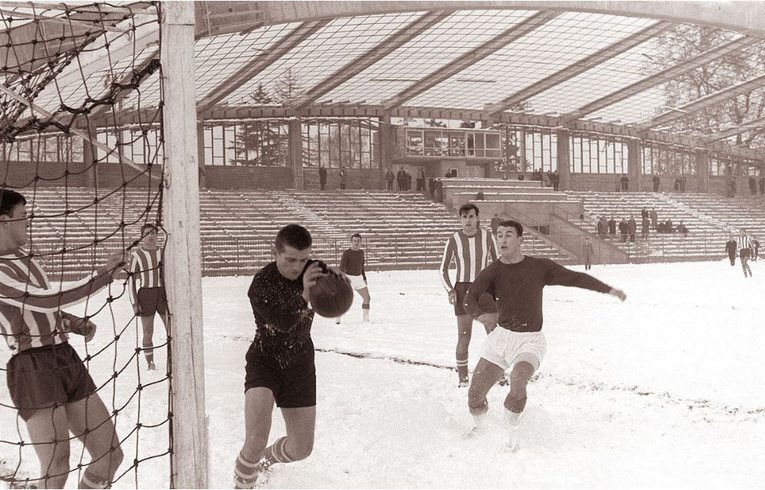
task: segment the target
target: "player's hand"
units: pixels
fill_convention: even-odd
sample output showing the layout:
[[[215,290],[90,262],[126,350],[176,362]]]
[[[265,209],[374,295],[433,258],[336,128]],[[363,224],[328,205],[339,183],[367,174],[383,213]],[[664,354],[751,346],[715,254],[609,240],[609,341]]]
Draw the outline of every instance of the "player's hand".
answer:
[[[133,310],[135,315],[140,317],[142,312],[139,304],[136,304],[133,306]]]
[[[448,300],[451,305],[455,305],[457,301],[457,294],[455,290],[451,290],[448,294]]]
[[[69,327],[70,331],[78,334],[84,336],[86,344],[92,340],[96,332],[97,326],[87,318],[79,318],[70,320]]]
[[[497,325],[498,315],[495,313],[482,313],[475,319],[482,323],[486,328],[490,332],[494,330]]]
[[[107,274],[111,274],[113,275],[119,272],[119,270],[123,268],[125,264],[125,250],[119,250],[111,255],[108,259],[106,263],[98,271],[99,275]]]
[[[310,288],[314,286],[318,280],[320,278],[328,274],[323,271],[319,261],[314,261],[308,265],[303,274],[303,296],[307,303],[309,299]]]
[[[614,296],[620,299],[621,301],[625,301],[627,296],[626,295],[622,290],[614,288],[612,288],[609,292],[609,294]]]

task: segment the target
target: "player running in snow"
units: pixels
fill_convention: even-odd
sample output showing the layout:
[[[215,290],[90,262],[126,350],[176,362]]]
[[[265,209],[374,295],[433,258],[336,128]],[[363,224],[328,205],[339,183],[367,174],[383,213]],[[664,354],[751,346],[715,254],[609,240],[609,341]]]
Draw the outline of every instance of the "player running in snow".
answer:
[[[340,262],[339,269],[346,274],[350,281],[352,288],[360,294],[362,298],[363,323],[369,322],[370,297],[367,280],[364,268],[365,257],[364,252],[360,247],[362,239],[360,233],[356,233],[351,236],[351,248],[347,249],[343,254]],[[340,324],[340,317],[337,317],[336,324]]]
[[[464,308],[492,331],[485,340],[480,360],[475,369],[469,390],[469,408],[476,421],[476,427],[483,426],[488,408],[487,393],[507,369],[511,369],[510,383],[512,387],[505,400],[505,420],[510,436],[509,447],[516,449],[519,422],[527,400],[526,387],[533,374],[538,368],[545,355],[546,343],[542,328],[542,308],[543,288],[547,285],[572,286],[610,294],[624,301],[626,296],[621,290],[613,288],[587,274],[570,270],[548,259],[524,256],[521,251],[523,228],[520,223],[510,220],[500,222],[497,235],[500,258],[481,272],[466,294]],[[499,310],[498,320],[494,323],[494,316],[482,313],[478,303],[479,297],[487,292],[496,298]]]

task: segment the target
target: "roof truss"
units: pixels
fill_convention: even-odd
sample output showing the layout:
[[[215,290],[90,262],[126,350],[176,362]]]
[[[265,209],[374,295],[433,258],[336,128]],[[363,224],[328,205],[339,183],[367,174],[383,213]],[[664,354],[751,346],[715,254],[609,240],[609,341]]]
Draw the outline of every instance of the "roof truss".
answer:
[[[494,113],[502,112],[509,109],[515,105],[543,92],[585,72],[594,67],[614,57],[639,45],[649,39],[663,33],[672,28],[673,24],[666,22],[659,22],[627,37],[588,56],[581,60],[553,74],[522,89],[494,104],[488,105],[486,109]]]
[[[760,129],[761,130],[765,130],[765,117],[756,119],[745,122],[738,126],[734,127],[709,135],[705,135],[704,139],[708,141],[716,141],[725,139],[748,131]]]
[[[390,110],[401,105],[411,99],[455,75],[477,62],[539,28],[552,19],[560,15],[560,12],[542,11],[528,18],[522,22],[504,31],[490,40],[460,56],[424,78],[382,103],[386,110]]]

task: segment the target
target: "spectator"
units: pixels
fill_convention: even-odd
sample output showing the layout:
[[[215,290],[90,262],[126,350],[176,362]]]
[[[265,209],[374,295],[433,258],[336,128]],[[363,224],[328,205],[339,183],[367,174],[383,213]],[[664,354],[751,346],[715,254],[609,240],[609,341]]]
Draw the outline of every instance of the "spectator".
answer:
[[[654,192],[658,192],[659,191],[660,183],[660,178],[657,174],[653,174],[652,180],[653,184],[653,190]]]
[[[654,208],[652,208],[649,213],[649,214],[651,221],[652,227],[657,230],[658,220],[658,214]]]
[[[396,175],[397,184],[398,188],[399,191],[403,191],[405,190],[406,180],[406,173],[404,170],[403,165],[399,170]]]
[[[684,237],[688,237],[687,236],[689,232],[688,228],[684,225],[682,220],[681,220],[676,229],[678,233],[682,233]]]
[[[738,245],[736,240],[732,232],[729,236],[729,240],[726,243],[725,247],[731,266],[735,266],[735,262]]]
[[[585,240],[583,248],[583,255],[585,266],[585,270],[591,270],[591,264],[594,253],[593,245],[590,241],[589,237],[585,237]]]
[[[684,174],[679,177],[680,181],[679,180],[680,188],[680,192],[683,193],[686,191],[687,178]]]
[[[753,252],[753,256],[752,260],[757,262],[759,250],[759,242],[755,235],[752,235]]]
[[[679,177],[675,179],[674,184],[674,190],[675,192],[679,192],[680,188],[680,181]]]
[[[606,234],[606,229],[607,225],[608,224],[604,225],[604,220],[602,216],[597,222],[596,225],[597,230],[597,234],[600,239],[604,238]]]
[[[765,194],[765,176],[761,176],[759,179],[759,186],[760,194]]]
[[[727,197],[731,198],[735,197],[736,191],[736,181],[735,176],[731,175],[728,175],[726,183],[727,185]]]
[[[494,213],[494,217],[491,220],[490,224],[491,230],[493,235],[496,235],[500,220],[498,213]]]
[[[649,217],[649,213],[647,209],[644,206],[641,210],[641,219],[644,219]]]
[[[326,168],[322,165],[320,164],[318,171],[319,178],[320,184],[320,190],[325,190],[325,188],[327,180],[327,172]]]
[[[756,179],[754,176],[750,176],[748,180],[749,184],[750,192],[753,196],[757,194],[757,184]]]
[[[481,201],[485,199],[483,191],[479,191],[476,196],[475,200],[481,200]]]
[[[630,218],[627,223],[628,227],[629,239],[630,242],[635,242],[636,233],[637,227],[636,221],[633,216],[630,216]]]
[[[616,222],[613,216],[608,221],[608,226],[609,238],[614,239],[615,239],[616,235],[616,229],[617,227]]]
[[[621,237],[621,242],[627,242],[628,235],[629,231],[629,227],[627,221],[623,218],[620,222],[618,226]]]
[[[411,188],[412,176],[409,172],[405,171],[406,181],[406,191],[411,191]]]
[[[544,187],[550,187],[551,185],[551,173],[552,172],[548,171],[542,174],[542,183]]]
[[[347,179],[347,175],[345,170],[342,166],[340,169],[339,175],[340,183],[340,187],[341,191],[346,189]]]
[[[435,186],[435,195],[434,197],[436,202],[443,202],[443,183],[441,179],[436,179]]]
[[[560,182],[560,175],[558,170],[556,169],[552,174],[551,178],[554,191],[558,191],[559,190]]]
[[[621,189],[624,193],[629,191],[629,177],[625,174],[623,174],[620,180],[621,184]]]
[[[419,167],[417,171],[416,188],[417,192],[426,190],[425,189],[425,174],[424,169],[423,167]]]
[[[387,172],[386,173],[386,178],[387,190],[392,192],[393,188],[393,182],[395,177],[394,174],[390,168],[389,168]],[[433,190],[432,185],[431,188],[431,195],[432,197]],[[431,181],[432,183],[432,178]]]
[[[428,181],[428,185],[431,198],[435,197],[434,196],[435,186],[435,179],[434,177],[430,177]]]
[[[649,217],[645,216],[642,218],[641,227],[641,234],[643,239],[647,241],[649,233],[650,226],[650,222]]]

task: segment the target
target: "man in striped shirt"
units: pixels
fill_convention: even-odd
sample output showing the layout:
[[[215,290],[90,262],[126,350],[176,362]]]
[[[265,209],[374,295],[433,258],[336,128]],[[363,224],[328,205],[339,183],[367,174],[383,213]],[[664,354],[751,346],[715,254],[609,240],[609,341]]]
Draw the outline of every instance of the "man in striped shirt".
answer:
[[[459,212],[462,230],[455,232],[446,242],[441,263],[441,274],[442,282],[448,293],[449,303],[453,305],[458,327],[458,340],[456,348],[456,362],[460,388],[469,385],[468,372],[468,359],[469,343],[471,338],[473,318],[466,312],[463,305],[466,292],[481,270],[497,257],[496,246],[492,235],[487,230],[481,229],[478,225],[479,210],[476,205],[469,203],[460,207]],[[449,268],[453,260],[456,264],[456,278],[453,284],[450,279]],[[496,312],[494,304],[486,304],[487,313]]]
[[[751,269],[749,264],[749,260],[752,255],[753,242],[751,236],[746,229],[742,229],[738,240],[739,252],[742,267],[745,277],[751,277],[752,275]]]
[[[168,311],[166,295],[162,273],[162,264],[163,252],[157,245],[157,229],[155,225],[146,223],[142,226],[141,231],[142,239],[141,246],[133,250],[128,271],[130,284],[129,289],[130,298],[135,314],[140,317],[143,333],[142,346],[149,370],[155,370],[153,337],[155,316],[158,312],[166,329],[168,321],[167,317]]]
[[[0,189],[0,334],[4,337],[13,353],[7,364],[6,377],[11,399],[25,423],[40,463],[41,475],[38,488],[64,488],[69,472],[69,431],[82,440],[92,459],[86,468],[79,483],[79,488],[105,488],[110,485],[123,457],[114,425],[90,375],[77,353],[68,343],[68,333],[84,335],[86,343],[93,338],[96,327],[87,316],[82,319],[63,310],[84,301],[111,283],[113,272],[123,265],[123,253],[118,252],[93,274],[67,287],[52,285],[45,272],[31,254],[22,249],[27,240],[26,227],[27,223],[26,200],[23,195],[8,189]]]

